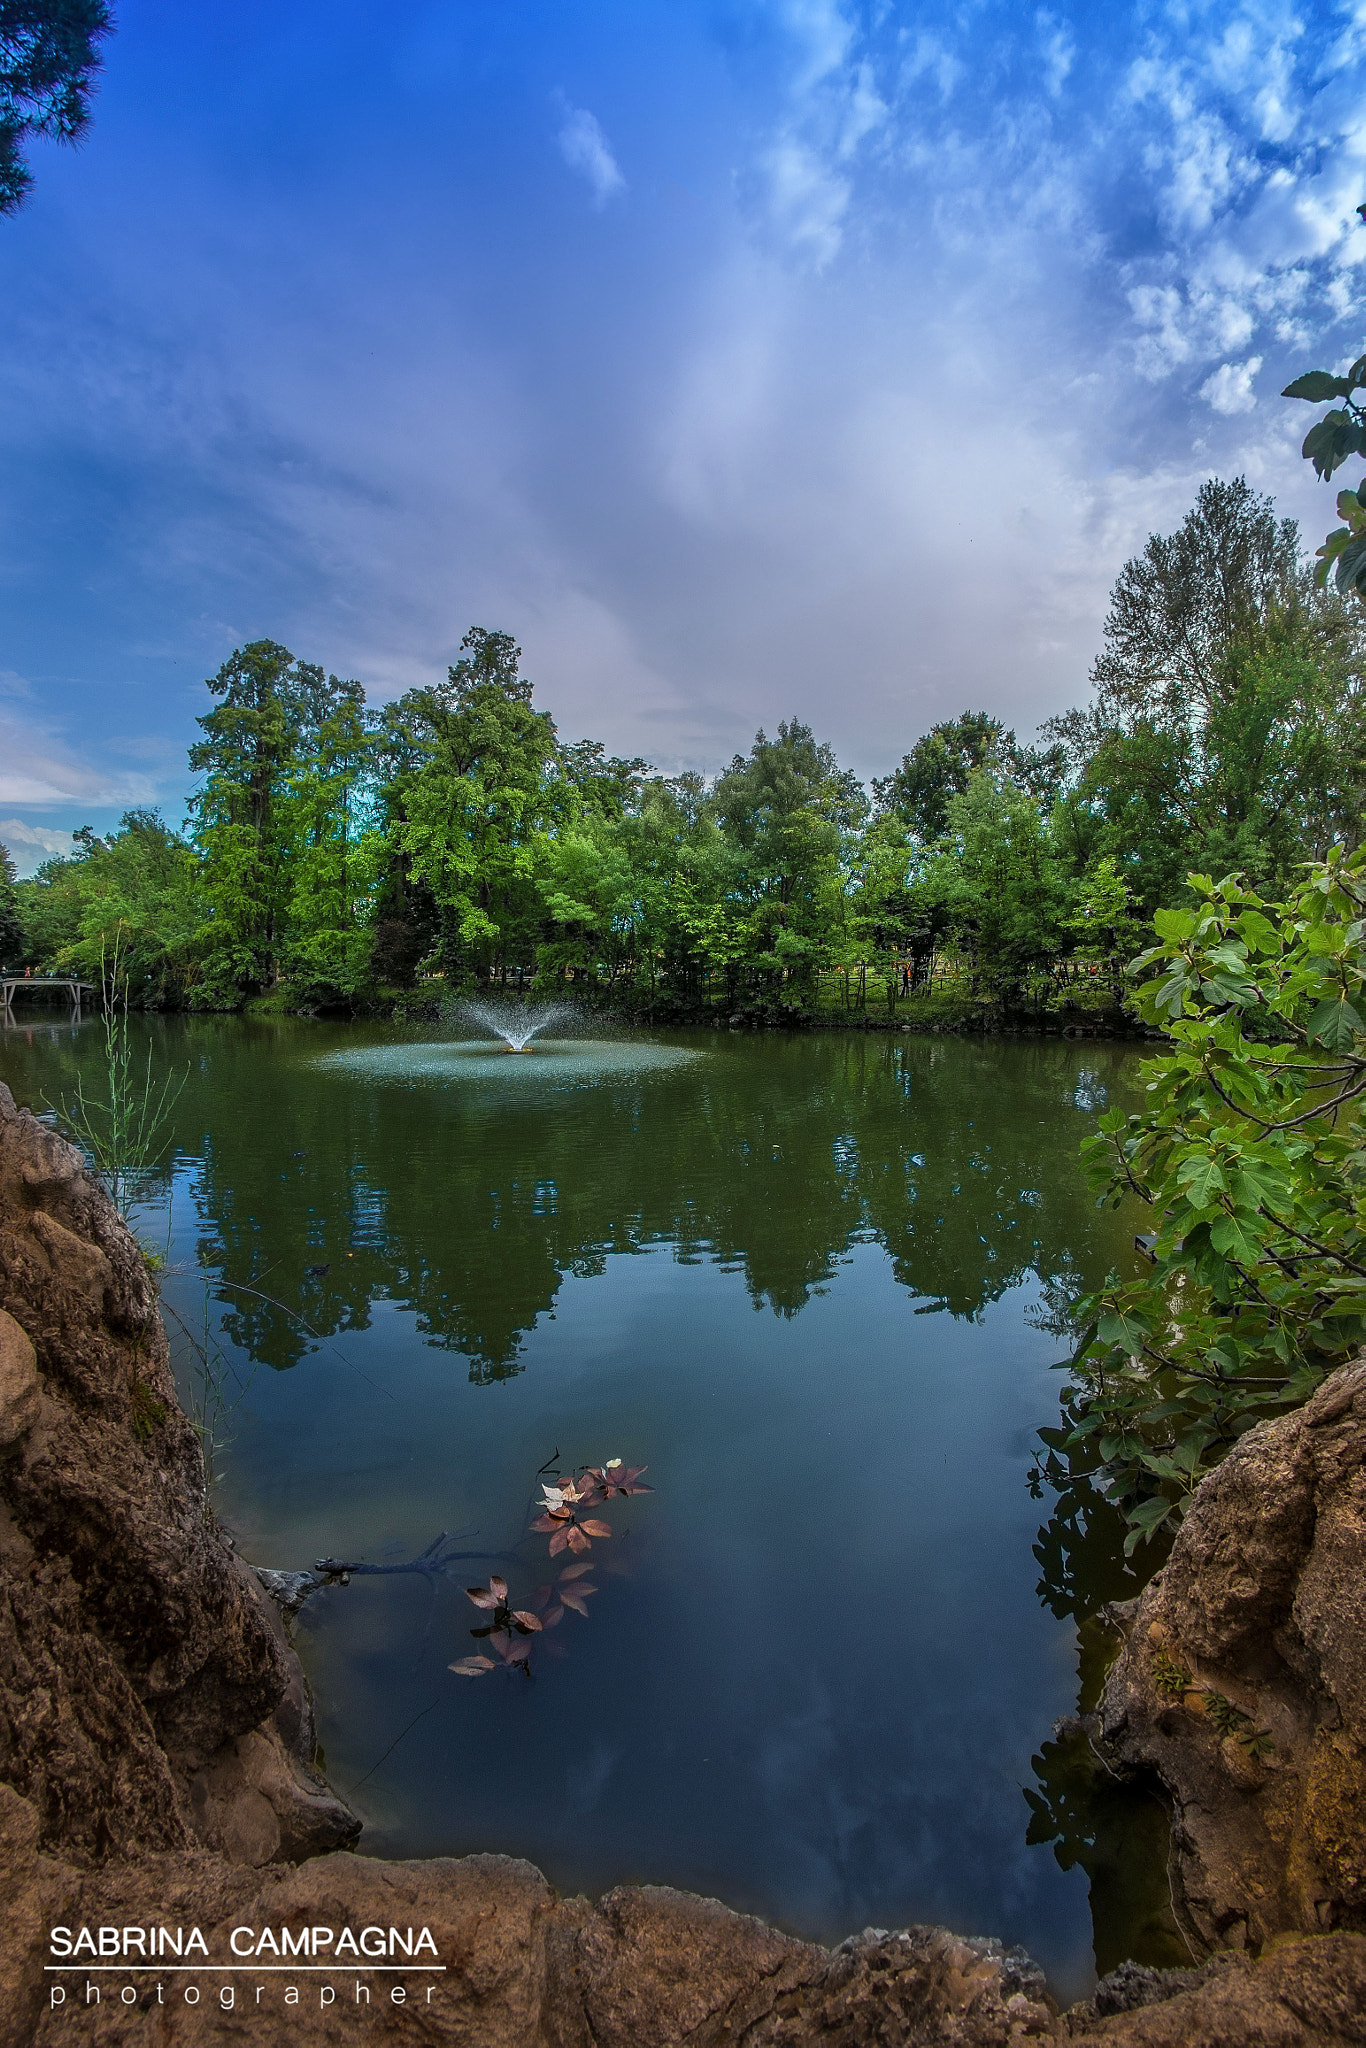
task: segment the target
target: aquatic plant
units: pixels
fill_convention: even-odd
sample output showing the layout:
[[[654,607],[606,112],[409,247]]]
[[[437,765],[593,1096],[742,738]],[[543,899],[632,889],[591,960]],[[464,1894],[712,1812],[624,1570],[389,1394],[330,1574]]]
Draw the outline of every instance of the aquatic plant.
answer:
[[[542,1485],[545,1502],[543,1511],[530,1525],[533,1530],[550,1535],[549,1553],[553,1557],[568,1547],[579,1553],[590,1548],[592,1540],[611,1538],[611,1526],[599,1518],[580,1517],[578,1509],[602,1498],[596,1481],[586,1473],[580,1481],[559,1479],[554,1485]]]
[[[103,1071],[98,1086],[78,1074],[75,1095],[51,1106],[105,1185],[121,1216],[127,1221],[148,1176],[161,1161],[169,1144],[169,1119],[186,1077],[171,1075],[158,1085],[153,1076],[151,1046],[147,1051],[145,1070],[137,1073],[129,1035],[127,970],[122,926],[116,930],[109,957],[101,946],[100,963]]]
[[[466,1597],[491,1619],[470,1631],[472,1637],[486,1641],[492,1656],[480,1651],[455,1660],[448,1668],[457,1675],[477,1679],[498,1668],[520,1667],[528,1677],[533,1640],[559,1625],[568,1609],[588,1619],[587,1600],[601,1589],[587,1577],[594,1567],[591,1558],[575,1557],[551,1580],[537,1586],[527,1607],[513,1608],[507,1578],[492,1573],[487,1585],[466,1587]],[[579,1511],[604,1499],[625,1498],[654,1490],[640,1482],[646,1466],[626,1467],[620,1457],[541,1484],[543,1503],[528,1525],[528,1533],[549,1535],[548,1555],[555,1557],[567,1549],[586,1552],[594,1541],[611,1537],[611,1525],[597,1517],[584,1517]]]

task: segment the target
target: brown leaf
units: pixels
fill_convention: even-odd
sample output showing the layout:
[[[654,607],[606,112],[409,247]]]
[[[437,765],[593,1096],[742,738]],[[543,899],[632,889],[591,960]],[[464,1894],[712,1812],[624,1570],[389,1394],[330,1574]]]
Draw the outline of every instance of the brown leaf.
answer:
[[[451,1664],[448,1668],[456,1674],[472,1677],[478,1677],[495,1668],[494,1660],[481,1655],[473,1655]]]
[[[563,1526],[567,1516],[567,1510],[549,1511],[533,1520],[530,1525],[532,1531],[543,1533],[551,1533]]]
[[[514,1623],[525,1632],[539,1632],[543,1625],[541,1620],[533,1613],[526,1611],[513,1610],[511,1617]]]
[[[612,1531],[610,1525],[601,1519],[591,1518],[582,1521],[580,1526],[585,1534],[592,1538],[610,1538]]]
[[[564,1532],[564,1539],[570,1547],[577,1552],[583,1552],[590,1547],[588,1536],[578,1524],[570,1524]],[[554,1550],[554,1542],[550,1548]]]
[[[595,1565],[592,1558],[576,1560],[563,1569],[559,1576],[559,1582],[562,1586],[566,1582],[580,1577],[594,1569]]]
[[[499,1597],[490,1590],[483,1587],[466,1588],[467,1597],[480,1609],[495,1609],[500,1603]]]
[[[505,1602],[508,1595],[508,1588],[506,1580],[498,1575],[491,1575],[489,1584],[491,1590],[497,1597],[500,1602]]]
[[[564,1609],[562,1605],[556,1604],[547,1609],[542,1618],[543,1629],[549,1629],[556,1626],[563,1619]]]
[[[555,1532],[551,1537],[548,1549],[549,1555],[553,1557],[562,1551],[569,1544],[571,1536],[578,1532],[571,1526],[557,1526]]]

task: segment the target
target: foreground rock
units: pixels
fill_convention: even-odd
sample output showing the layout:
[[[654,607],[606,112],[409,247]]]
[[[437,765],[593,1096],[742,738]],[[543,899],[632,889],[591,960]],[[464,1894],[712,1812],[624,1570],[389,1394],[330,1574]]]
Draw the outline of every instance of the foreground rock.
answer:
[[[206,1514],[200,1445],[176,1404],[156,1300],[137,1247],[71,1150],[0,1093],[0,1927],[0,2048],[46,2043],[333,2042],[368,2036],[493,2048],[866,2047],[989,2048],[1030,2041],[1333,2048],[1366,2040],[1366,1939],[1347,1932],[1186,1973],[1119,1972],[1088,2005],[1060,2017],[1029,1958],[932,1928],[862,1935],[832,1951],[795,1940],[714,1903],[659,1888],[618,1889],[599,1903],[559,1899],[532,1867],[497,1856],[391,1864],[342,1852],[358,1825],[313,1771],[307,1690],[276,1613]],[[235,1961],[233,1930],[327,1930],[310,1967],[186,1970],[92,1956],[65,1970],[52,1930],[149,1928],[200,1929],[211,1962]],[[342,1931],[429,1929],[429,1944],[405,1971],[332,1961]]]
[[[1177,1903],[1198,1948],[1260,1949],[1279,1935],[1337,1928],[1366,1929],[1366,1364],[1365,1357],[1333,1374],[1301,1411],[1252,1430],[1199,1489],[1164,1571],[1147,1587],[1130,1619],[1126,1646],[1107,1683],[1098,1720],[1102,1741],[1127,1768],[1155,1772],[1173,1801]]]
[[[267,2048],[368,2038],[498,2048],[854,2048],[998,2048],[1034,2041],[1128,2048],[1340,2048],[1366,2040],[1366,1938],[1345,1933],[1295,1944],[1258,1963],[1225,1956],[1195,1972],[1118,1974],[1093,2001],[1059,2017],[1029,1959],[928,1927],[858,1936],[832,1951],[795,1940],[711,1902],[657,1887],[621,1888],[600,1901],[559,1900],[531,1865],[497,1856],[390,1864],[343,1853],[257,1871],[210,1854],[166,1853],[80,1872],[39,1855],[37,1814],[11,1795],[0,1794],[0,1868],[10,1940],[0,1964],[0,2044],[224,2042],[246,2038]],[[202,1973],[42,1973],[46,1927],[151,1926],[200,1926],[212,1957],[227,1956],[232,1930],[299,1929],[429,1928],[439,1968]]]

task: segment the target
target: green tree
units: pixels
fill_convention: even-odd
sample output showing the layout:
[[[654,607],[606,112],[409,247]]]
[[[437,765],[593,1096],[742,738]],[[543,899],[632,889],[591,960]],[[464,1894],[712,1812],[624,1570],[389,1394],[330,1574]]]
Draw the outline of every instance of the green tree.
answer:
[[[918,895],[929,915],[947,925],[955,951],[971,960],[974,993],[992,1006],[1018,1007],[1031,993],[1031,984],[1051,972],[1060,954],[1072,949],[1067,920],[1074,903],[1071,879],[1038,803],[1006,777],[984,766],[972,772],[965,792],[949,800],[945,834],[922,860],[917,875]]]
[[[374,744],[360,683],[330,679],[321,687],[310,674],[309,722],[301,733],[299,761],[289,785],[290,827],[289,974],[314,1004],[355,998],[369,978],[373,902],[383,867],[383,839],[373,824],[372,759]]]
[[[0,842],[0,964],[12,966],[23,960],[25,943],[19,896],[16,886],[17,868],[8,848]]]
[[[454,986],[469,978],[506,978],[509,967],[527,967],[535,954],[539,904],[535,881],[538,841],[543,834],[547,773],[556,755],[555,727],[549,715],[532,709],[533,685],[520,675],[520,650],[508,634],[474,628],[463,637],[461,659],[448,670],[448,685],[417,695],[433,736],[429,755],[405,788],[403,820],[396,835],[413,879],[429,887],[440,919],[442,961],[448,979]]]
[[[795,720],[780,724],[774,741],[759,732],[748,757],[737,755],[719,780],[709,802],[727,846],[739,856],[738,894],[747,918],[747,964],[761,985],[776,989],[790,983],[795,993],[806,994],[827,957],[833,936],[843,930],[843,855],[866,819],[868,804],[861,786],[849,772],[840,770],[831,747],[816,742],[810,728]]]
[[[259,640],[233,652],[207,687],[222,705],[197,721],[206,737],[190,748],[190,768],[207,779],[190,804],[203,859],[203,879],[210,913],[202,936],[207,1001],[223,1000],[271,986],[277,977],[291,883],[288,871],[294,836],[294,818],[287,796],[296,767],[305,707],[314,682],[280,643]]]
[[[1043,734],[1066,752],[1073,783],[1063,802],[1059,831],[1084,863],[1107,854],[1126,864],[1137,895],[1149,910],[1178,897],[1191,868],[1238,866],[1259,882],[1279,884],[1300,861],[1357,834],[1366,776],[1366,729],[1362,715],[1362,631],[1338,600],[1319,598],[1299,550],[1297,529],[1241,479],[1208,481],[1175,535],[1153,535],[1117,578],[1104,628],[1105,648],[1094,667],[1095,701],[1045,723]]]
[[[1014,733],[985,711],[963,711],[956,719],[940,722],[918,740],[890,777],[874,779],[872,786],[878,810],[895,815],[924,845],[941,838],[948,826],[948,805],[954,797],[966,795],[972,773],[987,767],[999,779],[1005,778],[1046,805],[1052,802],[1060,786],[1064,765],[1063,749],[1056,745],[1045,751],[1021,748]]]
[[[103,839],[87,827],[73,834],[73,855],[51,859],[16,890],[26,933],[27,955],[36,965],[99,979],[103,960],[117,958],[125,998],[142,1007],[179,1006],[197,978],[197,935],[204,916],[195,851],[151,810],[125,812],[118,831]]]
[[[113,20],[105,0],[0,0],[0,214],[12,213],[21,205],[34,181],[23,156],[26,140],[39,135],[61,142],[74,142],[88,126],[94,78],[102,63],[97,45],[112,32]]]
[[[1167,1033],[1170,1050],[1145,1064],[1146,1106],[1139,1114],[1106,1113],[1084,1151],[1095,1183],[1112,1202],[1135,1201],[1148,1214],[1154,1264],[1150,1276],[1125,1282],[1116,1276],[1075,1306],[1082,1333],[1066,1401],[1068,1427],[1044,1434],[1057,1463],[1098,1464],[1131,1525],[1129,1548],[1180,1515],[1200,1478],[1253,1423],[1303,1400],[1326,1371],[1353,1353],[1366,1335],[1366,1161],[1361,1106],[1366,1096],[1366,967],[1361,946],[1366,907],[1366,853],[1336,850],[1310,869],[1283,904],[1268,903],[1234,878],[1191,877],[1197,906],[1157,913],[1159,944],[1137,961],[1141,1015]]]

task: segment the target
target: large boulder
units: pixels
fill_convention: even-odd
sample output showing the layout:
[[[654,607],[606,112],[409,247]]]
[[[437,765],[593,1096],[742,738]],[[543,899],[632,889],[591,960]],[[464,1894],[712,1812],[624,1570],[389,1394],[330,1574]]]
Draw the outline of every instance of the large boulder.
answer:
[[[1254,1428],[1200,1486],[1167,1562],[1126,1618],[1127,1642],[1106,1684],[1098,1721],[1101,1741],[1125,1768],[1157,1775],[1172,1804],[1177,1904],[1197,1947],[1260,1950],[1280,1936],[1338,1928],[1366,1929],[1366,1435],[1365,1356],[1332,1374],[1302,1410]]]

